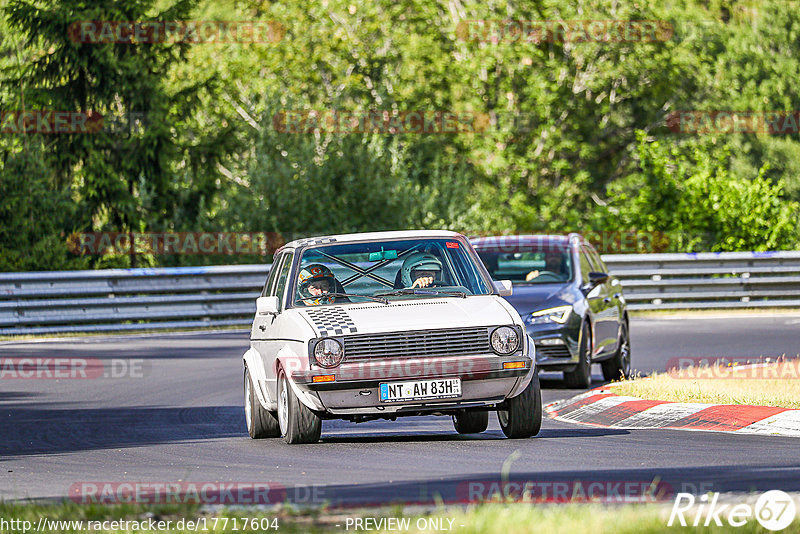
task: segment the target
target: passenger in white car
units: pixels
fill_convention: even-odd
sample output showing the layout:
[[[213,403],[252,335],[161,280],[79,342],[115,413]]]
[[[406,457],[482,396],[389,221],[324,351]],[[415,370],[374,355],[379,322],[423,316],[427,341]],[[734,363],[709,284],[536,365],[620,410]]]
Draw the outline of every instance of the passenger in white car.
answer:
[[[303,303],[308,306],[314,306],[324,304],[332,304],[336,301],[334,296],[327,296],[327,294],[335,292],[336,288],[336,282],[335,277],[331,270],[324,265],[318,264],[312,264],[302,269],[299,274],[298,281],[298,291],[303,298]]]
[[[442,281],[442,262],[431,253],[421,252],[414,252],[406,258],[400,271],[401,277],[402,287],[407,288],[425,288]]]

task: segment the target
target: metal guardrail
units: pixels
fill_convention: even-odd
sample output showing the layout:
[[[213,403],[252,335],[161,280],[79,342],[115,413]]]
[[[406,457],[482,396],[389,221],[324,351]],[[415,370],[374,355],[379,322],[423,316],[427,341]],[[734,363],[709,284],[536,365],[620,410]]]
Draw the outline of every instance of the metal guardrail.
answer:
[[[188,327],[250,325],[255,308],[255,300],[266,279],[270,265],[258,265],[19,273],[0,273],[0,335],[38,334],[172,329]],[[611,273],[620,278],[630,310],[701,309],[775,307],[800,307],[800,250],[791,252],[603,255]]]
[[[772,252],[685,253],[671,254],[608,255],[602,256],[611,272],[622,281],[625,296],[631,310],[700,309],[712,309],[800,307],[800,251]]]
[[[266,265],[128,269],[19,273],[0,273],[0,335],[148,330],[241,325],[250,325],[255,309],[255,300],[266,279],[270,266]]]

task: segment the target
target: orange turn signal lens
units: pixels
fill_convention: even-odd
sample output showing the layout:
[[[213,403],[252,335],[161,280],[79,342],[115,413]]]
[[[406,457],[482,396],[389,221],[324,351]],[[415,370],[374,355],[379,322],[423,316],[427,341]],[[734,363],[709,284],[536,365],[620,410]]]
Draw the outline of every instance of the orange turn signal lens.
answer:
[[[504,362],[503,367],[505,369],[516,369],[525,368],[526,366],[525,362],[520,361],[518,362]]]
[[[314,383],[331,382],[335,381],[335,375],[320,375],[316,376],[312,376],[312,382]]]

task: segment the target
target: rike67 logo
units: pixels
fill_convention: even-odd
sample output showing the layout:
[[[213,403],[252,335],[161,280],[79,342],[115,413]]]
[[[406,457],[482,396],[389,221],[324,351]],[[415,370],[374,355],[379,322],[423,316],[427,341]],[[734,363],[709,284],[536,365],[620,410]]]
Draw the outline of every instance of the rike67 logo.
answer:
[[[677,524],[681,526],[708,527],[712,525],[722,527],[726,524],[731,527],[741,527],[747,524],[750,520],[754,519],[764,528],[771,531],[779,531],[784,529],[792,523],[796,514],[796,503],[790,495],[780,490],[772,490],[761,494],[753,506],[747,503],[719,503],[720,493],[703,495],[698,498],[688,493],[678,493],[674,502],[667,525],[672,526]]]

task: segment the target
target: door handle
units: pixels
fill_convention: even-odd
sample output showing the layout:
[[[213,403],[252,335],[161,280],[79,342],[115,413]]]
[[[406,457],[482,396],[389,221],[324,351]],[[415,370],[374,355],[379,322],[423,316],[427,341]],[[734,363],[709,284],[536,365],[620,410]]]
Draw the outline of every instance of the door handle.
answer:
[[[615,293],[613,296],[614,299],[619,299],[621,296],[621,294],[619,293]]]
[[[603,300],[604,304],[605,302],[606,304],[611,302],[611,297],[605,297]]]
[[[261,331],[265,331],[267,327],[267,325],[265,324],[261,324],[260,323],[259,328]]]

